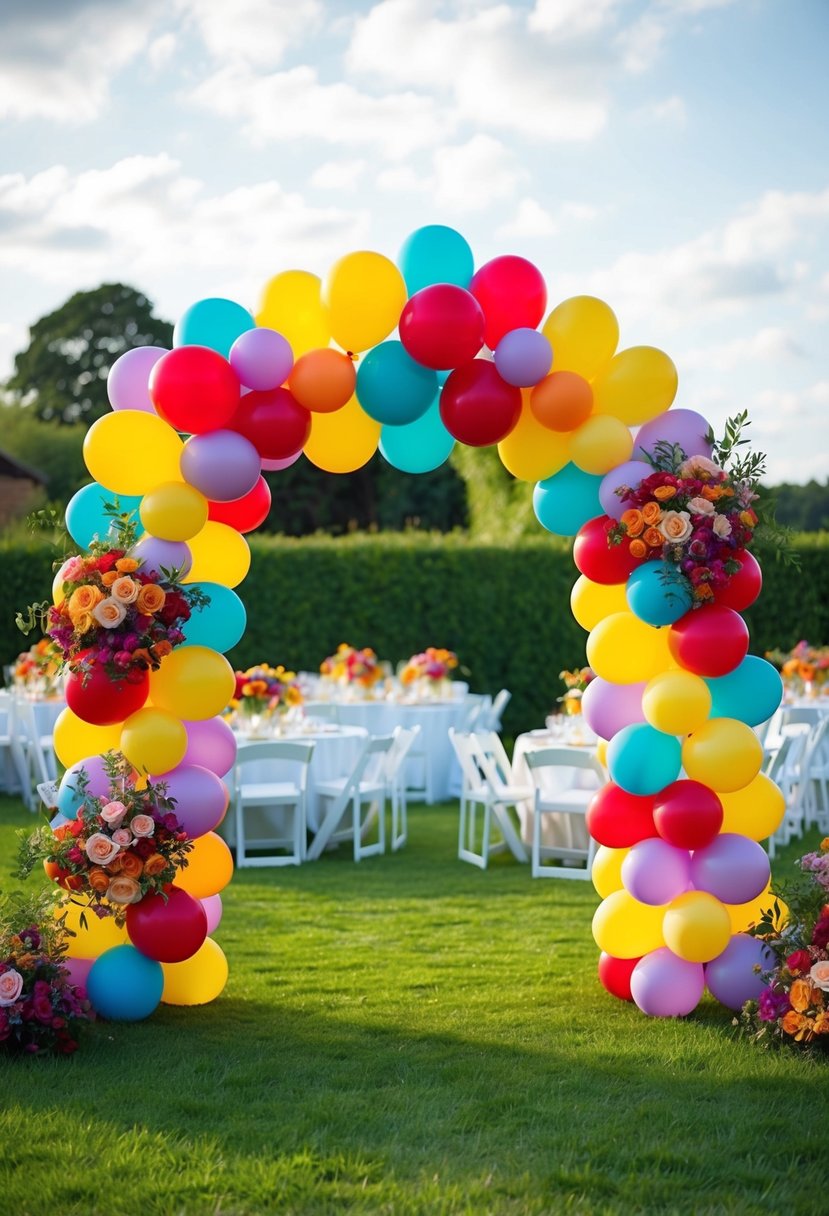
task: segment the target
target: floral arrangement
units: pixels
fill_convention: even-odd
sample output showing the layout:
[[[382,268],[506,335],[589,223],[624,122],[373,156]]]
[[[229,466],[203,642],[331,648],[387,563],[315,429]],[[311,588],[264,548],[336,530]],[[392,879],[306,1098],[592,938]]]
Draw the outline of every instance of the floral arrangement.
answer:
[[[567,691],[557,701],[563,704],[564,711],[571,714],[581,713],[581,700],[583,692],[591,681],[596,677],[591,667],[587,666],[580,669],[571,670],[565,670],[559,673],[559,679],[563,681]]]
[[[138,790],[129,762],[120,753],[110,752],[103,757],[109,783],[109,797],[95,797],[89,792],[87,775],[82,769],[76,778],[76,789],[83,802],[75,818],[55,827],[45,827],[20,842],[19,875],[24,878],[41,861],[48,875],[69,891],[86,898],[95,914],[101,917],[113,915],[118,923],[124,922],[127,907],[151,893],[165,895],[165,888],[175,880],[178,870],[185,867],[193,843],[182,829],[174,812],[175,801],[167,797],[165,783],[147,784]]]
[[[43,638],[27,650],[19,654],[12,667],[12,675],[14,683],[18,688],[48,691],[57,687],[62,654],[56,644],[49,638]]]
[[[784,682],[799,690],[808,685],[823,685],[829,681],[829,646],[813,646],[803,639],[790,651],[773,650],[766,652],[766,657],[780,672]]]
[[[0,908],[0,1046],[7,1051],[18,1050],[28,1054],[72,1054],[78,1047],[77,1036],[80,1023],[93,1017],[89,1002],[81,999],[78,989],[72,984],[62,959],[67,946],[64,922],[52,916],[45,893],[36,897],[7,899]]]
[[[272,667],[262,663],[243,671],[236,671],[236,689],[229,709],[246,714],[269,714],[286,710],[302,703],[303,698],[295,673],[287,670],[282,666]]]
[[[346,643],[341,643],[335,654],[324,659],[320,666],[320,672],[326,679],[349,684],[357,684],[365,688],[370,688],[383,678],[383,672],[374,650],[370,648],[357,649]]]
[[[829,891],[829,837],[822,841],[818,851],[804,855],[795,863],[798,868],[797,878],[783,884],[773,907],[764,913],[761,922],[750,932],[763,938],[775,957],[775,967],[764,976],[766,986],[756,1001],[747,1001],[736,1023],[756,1041],[793,1043],[829,1047]],[[784,919],[781,915],[780,899],[788,908]]]
[[[458,659],[456,654],[448,649],[427,647],[425,651],[410,657],[400,672],[400,681],[405,686],[421,680],[437,683],[452,679],[452,673],[458,666]]]

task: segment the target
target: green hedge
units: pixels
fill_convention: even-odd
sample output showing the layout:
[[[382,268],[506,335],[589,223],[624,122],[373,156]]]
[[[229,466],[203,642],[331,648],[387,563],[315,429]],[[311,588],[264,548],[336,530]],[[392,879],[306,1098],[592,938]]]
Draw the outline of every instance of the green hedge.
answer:
[[[543,534],[509,546],[478,544],[461,535],[409,533],[294,540],[270,537],[252,538],[252,569],[239,590],[249,614],[248,632],[228,658],[239,667],[263,660],[311,670],[342,641],[373,648],[393,664],[428,645],[447,646],[457,652],[474,690],[494,692],[505,686],[514,694],[504,724],[509,734],[541,724],[562,691],[558,671],[583,663],[585,636],[569,612],[569,591],[577,574],[567,544]],[[790,646],[804,636],[814,643],[829,641],[829,574],[827,533],[796,538],[802,561],[801,573],[769,560],[764,567],[764,593],[747,615],[754,653],[776,646]],[[49,594],[53,553],[41,540],[26,544],[0,543],[0,650],[6,663],[27,644],[13,625],[15,610]]]

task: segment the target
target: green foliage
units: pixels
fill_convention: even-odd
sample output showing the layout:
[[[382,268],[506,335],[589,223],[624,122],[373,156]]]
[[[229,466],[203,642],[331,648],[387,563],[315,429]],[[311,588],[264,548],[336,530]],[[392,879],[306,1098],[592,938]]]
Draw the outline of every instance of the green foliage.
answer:
[[[823,485],[813,479],[804,485],[782,484],[773,489],[776,506],[776,518],[780,524],[798,531],[812,532],[829,529],[829,481]]]
[[[76,293],[58,309],[42,318],[31,328],[29,347],[16,355],[14,373],[5,385],[15,404],[24,405],[42,420],[72,423],[81,420],[89,423],[109,411],[106,382],[109,369],[118,357],[131,348],[148,345],[168,347],[172,345],[172,325],[154,315],[152,303],[137,289],[118,283],[102,285],[94,290]]]
[[[26,407],[0,406],[0,447],[26,464],[43,474],[46,480],[45,498],[62,509],[74,493],[90,480],[83,458],[83,443],[87,428],[85,424],[64,425],[54,422],[44,423]]]

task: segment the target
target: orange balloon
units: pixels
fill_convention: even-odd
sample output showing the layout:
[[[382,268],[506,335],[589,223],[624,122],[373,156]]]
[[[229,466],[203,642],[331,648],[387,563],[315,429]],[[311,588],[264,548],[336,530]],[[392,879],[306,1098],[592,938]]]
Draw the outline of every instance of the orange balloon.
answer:
[[[564,370],[551,372],[535,385],[530,396],[530,406],[533,413],[542,425],[555,431],[570,431],[581,425],[590,415],[593,407],[593,390],[586,379],[574,372]]]
[[[332,412],[339,409],[349,401],[356,388],[356,372],[353,360],[347,355],[332,348],[324,348],[307,352],[296,361],[287,382],[290,390],[296,400],[308,410],[324,413]]]

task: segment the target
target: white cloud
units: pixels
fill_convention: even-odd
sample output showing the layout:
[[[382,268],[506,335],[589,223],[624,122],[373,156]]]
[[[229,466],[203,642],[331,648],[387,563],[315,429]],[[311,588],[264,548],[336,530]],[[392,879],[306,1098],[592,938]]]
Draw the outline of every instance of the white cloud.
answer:
[[[178,0],[177,6],[187,22],[196,26],[210,54],[219,62],[238,61],[264,66],[272,66],[280,62],[288,46],[316,34],[321,27],[324,15],[324,5],[318,0],[232,0]]]
[[[583,0],[537,0],[526,22],[530,30],[550,35],[573,38],[603,30],[615,16],[618,8],[618,0],[590,0],[589,4]]]
[[[498,227],[497,236],[507,238],[524,238],[550,236],[558,232],[558,225],[550,212],[534,199],[525,197],[520,202],[512,219]]]
[[[685,370],[699,370],[719,372],[729,371],[761,362],[772,362],[798,360],[806,356],[803,347],[791,333],[779,327],[763,327],[751,336],[735,338],[729,341],[686,350],[683,355],[683,366]]]
[[[511,197],[514,193],[521,176],[516,168],[513,155],[497,140],[487,135],[477,134],[465,144],[440,148],[434,155],[434,198],[438,205],[452,211],[467,212],[482,210],[489,206],[494,200]]]
[[[653,103],[649,108],[647,112],[650,117],[657,121],[671,124],[675,126],[683,126],[687,119],[687,110],[684,100],[676,94]]]
[[[385,169],[379,172],[376,179],[378,188],[385,192],[392,193],[421,193],[430,192],[432,188],[432,179],[418,174],[410,165],[403,165]]]
[[[334,191],[344,191],[351,192],[356,190],[358,183],[366,168],[366,162],[362,160],[336,160],[324,162],[315,170],[310,179],[310,184],[319,189]]]
[[[150,44],[147,51],[147,58],[153,70],[158,71],[165,67],[174,57],[177,47],[177,39],[175,35],[168,32],[153,40]]]

